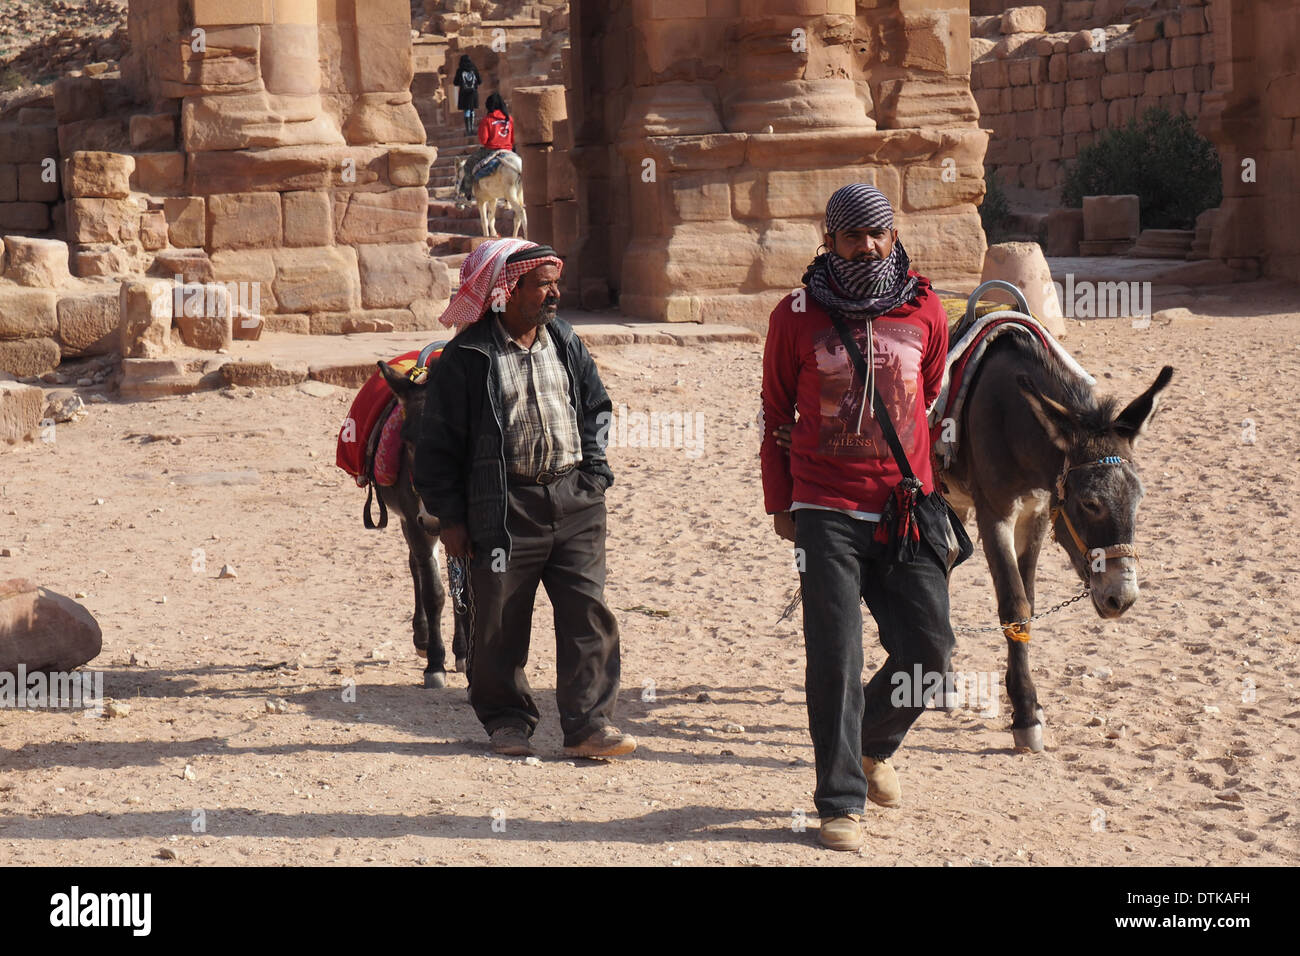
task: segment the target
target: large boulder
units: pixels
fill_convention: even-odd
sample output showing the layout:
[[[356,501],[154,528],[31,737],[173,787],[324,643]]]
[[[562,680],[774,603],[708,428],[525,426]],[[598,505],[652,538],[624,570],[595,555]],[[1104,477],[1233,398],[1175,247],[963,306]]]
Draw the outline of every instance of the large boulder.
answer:
[[[71,671],[94,659],[102,649],[102,633],[98,624],[86,608],[71,599],[23,579],[0,580],[0,672],[16,673],[20,664],[28,671]]]
[[[231,290],[223,284],[211,283],[204,285],[195,284],[180,288],[180,309],[173,302],[174,324],[179,330],[184,344],[193,348],[212,351],[231,347],[233,335]]]
[[[102,151],[77,151],[67,160],[65,180],[69,197],[87,198],[126,199],[130,193],[130,179],[137,163],[133,156]]]
[[[567,117],[567,105],[565,89],[562,85],[516,87],[512,95],[512,112],[516,118],[517,142],[522,145],[536,145],[553,143],[555,139],[555,124]]]
[[[61,355],[59,345],[53,338],[43,337],[33,337],[4,341],[0,341],[0,372],[5,372],[20,377],[38,376],[54,370],[59,363]]]
[[[170,349],[170,333],[173,316],[173,289],[171,283],[155,279],[146,281],[132,280],[123,283],[120,290],[120,350],[124,358],[136,358],[153,359],[163,357]]]
[[[6,379],[0,372],[0,441],[12,443],[22,440],[33,432],[41,420],[44,403],[44,394],[40,388]]]
[[[53,336],[57,328],[57,294],[52,290],[7,286],[0,286],[0,339],[32,338],[42,336]]]
[[[4,237],[5,256],[4,277],[22,286],[45,288],[52,288],[70,281],[68,246],[65,242],[53,239],[42,239],[11,235]]]
[[[1036,243],[1009,242],[990,246],[986,253],[981,282],[998,279],[1012,283],[1023,292],[1032,314],[1055,336],[1062,336],[1066,330],[1060,302],[1056,295],[1050,271],[1040,246]],[[999,301],[1007,296],[1003,294],[998,296]]]
[[[1001,19],[1001,33],[1005,35],[1032,32],[1045,32],[1047,27],[1047,12],[1044,6],[1016,6],[1006,9],[1003,13]]]
[[[1087,196],[1083,198],[1084,237],[1085,241],[1117,241],[1136,240],[1140,231],[1140,198],[1133,194],[1119,195]]]
[[[62,353],[71,356],[108,354],[116,350],[120,344],[118,333],[120,322],[120,291],[69,294],[60,297],[57,304],[58,340]]]

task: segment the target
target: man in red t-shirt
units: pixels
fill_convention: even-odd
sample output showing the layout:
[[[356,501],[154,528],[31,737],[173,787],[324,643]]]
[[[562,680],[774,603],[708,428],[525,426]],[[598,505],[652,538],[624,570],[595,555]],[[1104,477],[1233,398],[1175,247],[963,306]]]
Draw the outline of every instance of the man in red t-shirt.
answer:
[[[900,805],[898,778],[888,761],[921,711],[911,686],[919,673],[946,675],[954,639],[949,620],[947,567],[924,546],[909,563],[893,562],[873,537],[883,508],[902,476],[873,412],[872,389],[878,391],[925,494],[933,490],[926,411],[940,390],[948,341],[946,314],[928,280],[911,271],[887,198],[872,186],[857,183],[837,190],[826,207],[825,253],[816,257],[803,277],[804,287],[785,297],[772,312],[765,346],[762,397],[764,431],[761,458],[765,505],[778,535],[795,543],[801,577],[806,658],[806,697],[815,755],[821,843],[834,849],[855,850],[862,844],[860,818],[867,798],[882,806]],[[860,596],[871,611],[888,658],[866,686],[862,685],[863,652]],[[867,363],[870,380],[864,383],[831,320],[831,310],[839,313]],[[789,431],[788,451],[778,441],[778,431]]]

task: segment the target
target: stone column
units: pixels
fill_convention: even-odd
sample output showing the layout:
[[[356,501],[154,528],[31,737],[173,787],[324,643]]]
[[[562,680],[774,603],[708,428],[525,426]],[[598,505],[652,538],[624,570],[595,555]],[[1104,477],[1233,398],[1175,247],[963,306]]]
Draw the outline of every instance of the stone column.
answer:
[[[1199,129],[1217,146],[1223,166],[1223,201],[1213,229],[1210,252],[1246,277],[1261,273],[1286,278],[1300,278],[1300,234],[1295,225],[1300,219],[1300,74],[1296,69],[1295,50],[1300,41],[1300,10],[1284,0],[1212,0],[1210,10],[1215,47],[1214,90],[1204,97]]]
[[[969,91],[969,23],[965,3],[947,0],[637,0],[616,13],[596,0],[578,1],[574,8],[574,61],[583,71],[571,112],[576,125],[580,181],[589,189],[589,233],[603,230],[611,284],[618,289],[623,312],[649,318],[695,321],[734,321],[762,327],[779,296],[795,286],[822,239],[824,204],[835,188],[855,180],[877,183],[895,205],[916,264],[938,281],[971,285],[979,279],[985,244],[975,204],[983,194],[982,160],[988,136],[974,126],[978,114]],[[601,139],[616,146],[605,181],[598,176]]]

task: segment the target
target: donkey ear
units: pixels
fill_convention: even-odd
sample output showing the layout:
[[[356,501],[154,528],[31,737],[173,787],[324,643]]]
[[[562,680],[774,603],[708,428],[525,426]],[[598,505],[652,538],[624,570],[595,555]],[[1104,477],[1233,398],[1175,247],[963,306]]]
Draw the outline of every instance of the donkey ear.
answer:
[[[404,401],[412,386],[410,380],[381,359],[377,364],[382,374],[393,393],[400,401]]]
[[[1162,401],[1161,394],[1171,381],[1173,373],[1172,367],[1164,366],[1153,384],[1121,412],[1115,419],[1114,428],[1120,436],[1128,439],[1131,445],[1144,435],[1146,428],[1158,409]]]
[[[1074,419],[1070,410],[1065,406],[1044,395],[1026,374],[1018,374],[1016,380],[1017,384],[1028,405],[1054,445],[1063,451],[1068,451],[1070,444],[1070,437],[1074,431]]]

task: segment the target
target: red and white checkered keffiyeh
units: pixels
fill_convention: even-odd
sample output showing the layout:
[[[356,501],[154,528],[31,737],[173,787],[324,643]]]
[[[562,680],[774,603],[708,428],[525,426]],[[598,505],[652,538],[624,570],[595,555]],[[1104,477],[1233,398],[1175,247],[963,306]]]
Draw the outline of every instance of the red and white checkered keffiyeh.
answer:
[[[497,301],[503,303],[509,298],[508,293],[518,278],[542,265],[551,264],[563,270],[563,261],[556,256],[541,256],[507,264],[506,260],[517,252],[538,247],[537,243],[518,238],[503,238],[485,242],[467,256],[460,269],[460,286],[449,306],[439,319],[445,327],[465,327],[479,320],[493,303],[494,291],[501,289]]]

